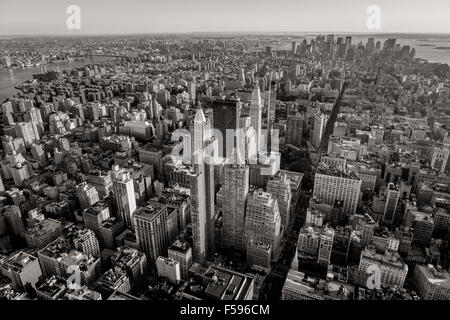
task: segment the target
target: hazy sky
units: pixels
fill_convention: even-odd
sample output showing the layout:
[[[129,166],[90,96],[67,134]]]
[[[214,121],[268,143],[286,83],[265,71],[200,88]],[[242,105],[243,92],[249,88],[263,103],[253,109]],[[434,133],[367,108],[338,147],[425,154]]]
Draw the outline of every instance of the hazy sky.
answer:
[[[328,31],[341,32],[374,32],[366,27],[367,15],[366,10],[369,5],[378,5],[381,9],[381,29],[376,32],[385,33],[393,32],[412,33],[450,33],[450,0],[233,0],[75,0],[0,0],[0,35],[44,34],[141,33],[182,32],[232,32],[237,31],[260,32],[269,31],[324,32]],[[66,29],[66,8],[70,5],[78,5],[81,9],[81,30]]]

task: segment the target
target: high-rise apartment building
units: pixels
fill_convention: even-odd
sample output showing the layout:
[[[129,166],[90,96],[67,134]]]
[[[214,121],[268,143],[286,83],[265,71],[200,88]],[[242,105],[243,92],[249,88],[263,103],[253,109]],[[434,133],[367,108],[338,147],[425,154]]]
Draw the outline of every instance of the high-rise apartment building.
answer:
[[[119,169],[119,166],[115,165],[114,164],[112,173],[113,177],[113,189],[118,212],[118,218],[125,222],[127,227],[132,227],[132,216],[136,209],[136,203],[134,191],[134,185],[130,173],[129,173],[123,169]]]
[[[330,205],[334,205],[336,200],[342,201],[342,206],[344,214],[348,216],[356,213],[357,208],[360,198],[361,180],[354,172],[347,170],[346,171],[333,169],[327,166],[319,166],[317,169],[314,182],[313,198],[320,200]]]

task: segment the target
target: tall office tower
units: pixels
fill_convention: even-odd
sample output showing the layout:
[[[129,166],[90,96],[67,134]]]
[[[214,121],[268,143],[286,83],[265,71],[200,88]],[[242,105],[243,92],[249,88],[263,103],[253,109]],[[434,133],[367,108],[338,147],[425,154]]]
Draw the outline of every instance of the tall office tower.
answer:
[[[205,165],[198,159],[204,154],[200,151],[194,152],[194,163],[196,163],[193,168],[188,168],[184,166],[175,166],[173,170],[170,173],[170,180],[175,181],[179,181],[182,186],[190,189],[190,208],[193,233],[193,252],[194,260],[200,262],[204,262],[209,252],[208,245],[210,243],[208,235],[208,218],[206,206],[205,177]]]
[[[198,108],[195,115],[193,122],[192,120],[191,129],[192,149],[194,152],[203,149],[205,149],[207,141],[211,139],[211,128],[210,123],[205,117],[202,109]]]
[[[136,203],[134,191],[134,184],[130,174],[123,169],[119,169],[119,165],[114,165],[112,169],[113,190],[118,211],[118,218],[124,221],[126,226],[133,228],[132,223],[133,223],[132,216],[136,208]]]
[[[240,120],[238,132],[236,134],[236,148],[241,156],[247,161],[251,163],[257,163],[257,153],[258,151],[256,145],[256,135],[251,124],[251,116],[241,116]]]
[[[435,169],[439,171],[440,173],[444,173],[445,169],[446,169],[449,156],[450,152],[449,148],[443,145],[437,145],[433,148],[433,152],[431,161],[430,166]]]
[[[396,45],[396,39],[394,38],[390,38],[386,40],[385,41],[383,45],[383,51],[387,51],[394,50]]]
[[[249,241],[254,241],[272,246],[272,255],[274,255],[278,252],[279,242],[281,239],[281,219],[277,199],[269,193],[260,189],[254,191],[248,195],[247,203],[245,213],[245,250]]]
[[[245,241],[244,237],[245,231],[245,208],[247,196],[249,189],[249,167],[243,164],[233,164],[225,166],[224,171],[224,182],[221,190],[223,195],[222,206],[223,218],[223,222],[221,234],[221,243],[224,248],[233,248],[239,251],[245,251]]]
[[[188,92],[190,97],[190,101],[193,102],[197,101],[196,100],[196,83],[194,82],[190,82],[192,83],[189,83],[188,87],[189,91]]]
[[[193,238],[193,259],[205,264],[208,253],[208,247],[209,243],[208,238],[208,234],[210,222],[210,217],[207,213],[206,202],[205,177],[205,166],[200,158],[204,155],[203,150],[200,150],[193,153],[194,161],[194,169],[189,176],[189,186],[191,194],[191,218]]]
[[[256,139],[256,149],[258,153],[260,149],[261,138],[262,116],[262,111],[263,107],[261,99],[261,95],[259,86],[258,84],[254,90],[253,89],[250,105],[250,109],[251,125],[255,131]]]
[[[334,233],[335,235],[334,229],[326,227],[325,227],[321,230],[319,247],[318,254],[318,258],[317,260],[319,264],[328,266],[329,265],[331,256],[334,238]]]
[[[394,221],[395,215],[400,194],[398,187],[396,187],[394,183],[389,183],[387,189],[386,199],[386,203],[383,216],[383,222],[385,223],[392,224]]]
[[[198,222],[203,224],[203,219],[206,228],[204,238],[198,241],[206,241],[205,248],[205,252],[206,256],[211,255],[214,251],[214,235],[215,229],[214,225],[215,217],[215,200],[214,165],[214,159],[218,152],[217,147],[217,140],[211,135],[211,124],[209,120],[205,118],[202,108],[198,108],[193,123],[193,140],[192,147],[194,159],[193,166],[196,173],[200,175],[200,179],[202,179],[202,185],[196,185],[201,190],[190,193],[202,196],[203,198],[199,204],[203,206],[203,201],[205,206],[204,217],[198,217]],[[205,258],[201,252],[200,247],[194,246],[194,258],[204,260]],[[203,216],[203,209],[199,209],[198,213]],[[194,226],[195,227],[203,228],[203,226]],[[203,193],[200,192],[203,187],[204,189]],[[194,203],[198,200],[194,199]]]
[[[93,205],[97,202],[99,201],[99,196],[97,191],[95,187],[86,183],[87,182],[82,182],[81,184],[77,186],[77,196],[80,204],[81,210],[83,210]]]
[[[234,137],[235,131],[238,127],[241,113],[242,105],[240,98],[236,98],[228,100],[217,100],[213,101],[214,129],[220,131],[223,137],[217,137],[219,145],[219,155],[216,156],[232,158],[235,143]],[[230,130],[228,138],[227,135],[227,129]]]
[[[152,203],[138,209],[133,216],[135,227],[136,238],[141,250],[145,253],[149,263],[150,263],[153,267],[157,258],[162,255],[166,256],[169,245],[169,239],[167,229],[167,217],[168,213],[166,205],[154,202]]]
[[[320,200],[330,205],[334,205],[336,200],[341,200],[343,203],[343,211],[346,216],[355,214],[360,198],[360,192],[362,181],[355,173],[349,170],[345,171],[337,170],[322,164],[317,168],[314,183],[313,198]]]
[[[273,179],[268,181],[267,186],[267,192],[271,193],[277,200],[281,218],[281,224],[286,231],[290,220],[291,204],[292,197],[291,190],[290,180],[285,173],[280,173],[273,178]]]
[[[273,101],[275,100],[273,96],[274,92],[272,92],[272,88],[273,84],[272,85],[273,77],[274,77],[272,72],[271,72],[268,79],[268,90],[264,93],[266,93],[265,101],[267,112],[267,129],[271,128],[273,121],[272,113],[274,112],[272,109]],[[276,86],[275,89],[275,95],[276,93]]]
[[[291,51],[292,55],[295,55],[297,52],[297,43],[298,42],[294,41],[293,40],[292,45]]]
[[[346,52],[348,52],[349,48],[350,49],[352,45],[352,37],[350,36],[348,36],[347,35],[345,44],[346,48]]]
[[[286,133],[286,144],[290,144],[298,147],[302,147],[302,138],[303,128],[304,116],[299,113],[294,114],[296,115],[292,115],[287,117]]]
[[[317,113],[318,114],[314,114],[314,126],[312,139],[312,143],[314,147],[319,148],[322,138],[322,136],[325,130],[327,120],[327,116],[325,114]]]
[[[36,124],[32,122],[19,122],[21,123],[16,123],[15,128],[16,133],[17,137],[23,138],[24,141],[26,146],[31,146],[32,143],[39,140],[39,135]]]
[[[93,186],[94,186],[98,193],[99,199],[103,199],[105,196],[109,195],[112,190],[113,185],[111,177],[110,172],[103,172],[100,170],[91,170],[87,176],[89,184]]]
[[[245,84],[246,79],[245,78],[245,72],[243,68],[241,68],[239,74],[239,79],[238,77],[239,82],[242,82],[240,83]]]
[[[366,46],[366,52],[370,54],[372,54],[374,52],[375,48],[375,39],[373,38],[369,38],[367,43]]]

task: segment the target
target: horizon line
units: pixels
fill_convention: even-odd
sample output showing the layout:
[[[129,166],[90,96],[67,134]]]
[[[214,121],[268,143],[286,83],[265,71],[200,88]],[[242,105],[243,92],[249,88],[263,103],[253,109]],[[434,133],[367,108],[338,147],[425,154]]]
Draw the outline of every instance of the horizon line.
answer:
[[[342,31],[184,31],[177,31],[173,32],[150,32],[110,33],[76,33],[78,34],[71,33],[54,33],[32,34],[0,34],[0,37],[68,37],[77,37],[100,36],[122,36],[145,35],[173,35],[206,34],[210,35],[229,34],[240,34],[244,35],[259,34],[285,35],[294,34],[298,34],[298,36],[305,35],[339,34],[364,35],[390,35],[394,34],[401,35],[438,35],[442,36],[449,35],[450,37],[450,32],[397,32],[393,31],[383,32]]]

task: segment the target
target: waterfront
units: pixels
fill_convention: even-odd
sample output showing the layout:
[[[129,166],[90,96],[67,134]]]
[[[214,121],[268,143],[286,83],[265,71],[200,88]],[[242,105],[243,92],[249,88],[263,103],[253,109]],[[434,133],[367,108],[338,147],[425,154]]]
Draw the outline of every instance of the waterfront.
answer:
[[[402,45],[408,45],[416,50],[416,57],[427,60],[431,62],[446,63],[450,65],[450,38],[443,37],[415,36],[409,37],[398,37],[396,42]],[[33,67],[22,69],[10,69],[0,68],[0,102],[17,93],[16,85],[27,80],[32,80],[32,75],[41,72],[41,67]],[[51,70],[59,67],[60,70],[76,68],[89,64],[106,62],[112,58],[104,57],[92,57],[84,61],[71,61],[55,63],[51,65],[47,65],[47,69]],[[388,38],[387,36],[365,35],[355,35],[352,40],[355,45],[361,41],[365,43],[369,37],[374,37],[376,41],[384,42]],[[287,41],[279,45],[278,49],[285,50],[290,50],[291,42]],[[300,38],[305,38],[310,41],[316,35],[304,35]]]
[[[41,67],[30,67],[32,68],[16,69],[10,69],[0,68],[0,102],[2,102],[9,97],[20,91],[15,88],[18,84],[31,79],[33,74],[41,73]],[[48,70],[52,70],[58,67],[61,71],[81,67],[88,64],[100,63],[112,60],[110,57],[92,57],[82,61],[66,61],[54,63],[46,66]]]

